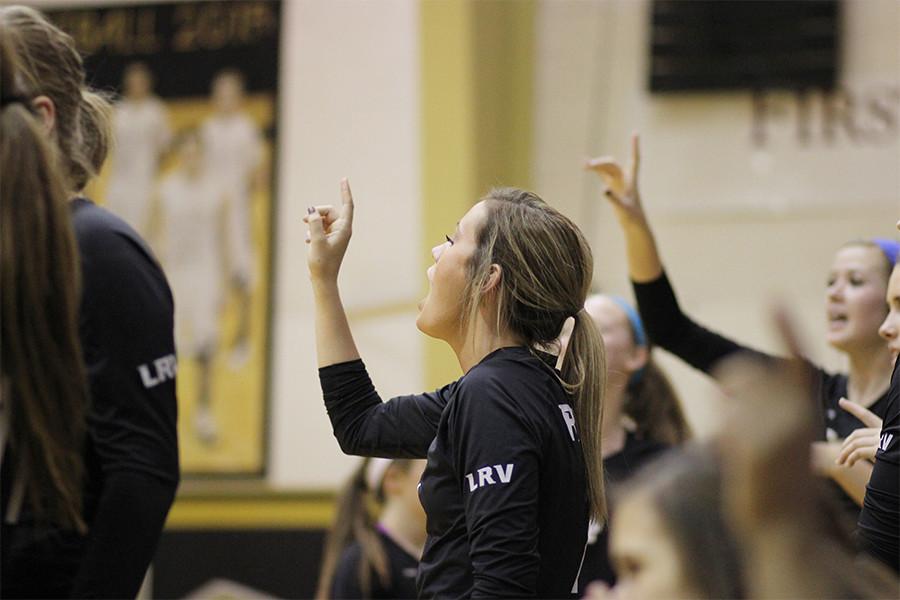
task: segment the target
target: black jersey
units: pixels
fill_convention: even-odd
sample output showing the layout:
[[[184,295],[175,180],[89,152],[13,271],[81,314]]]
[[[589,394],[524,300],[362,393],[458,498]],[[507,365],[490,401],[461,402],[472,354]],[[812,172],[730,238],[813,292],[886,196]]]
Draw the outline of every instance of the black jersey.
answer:
[[[151,560],[179,479],[178,449],[176,431],[175,360],[173,330],[173,300],[161,268],[141,238],[119,218],[80,197],[71,203],[73,224],[80,255],[82,284],[79,330],[88,376],[90,395],[85,461],[84,515],[90,531],[86,537],[37,524],[26,510],[15,524],[3,525],[3,597],[38,595],[88,597],[135,597]]]
[[[900,572],[900,357],[894,367],[889,395],[889,403],[883,422],[878,449],[875,458],[875,465],[868,483],[858,524],[860,539],[864,548],[896,571]]]
[[[671,447],[666,444],[645,439],[632,432],[627,432],[624,446],[621,450],[603,459],[607,495],[638,472],[642,467],[663,454]],[[591,581],[600,580],[610,585],[614,585],[616,581],[615,572],[609,557],[609,528],[591,522],[583,565],[579,578],[579,589],[583,590]],[[615,507],[611,507],[611,513]]]
[[[664,272],[658,279],[645,283],[632,282],[638,306],[649,337],[656,344],[677,356],[695,368],[709,374],[721,360],[741,352],[750,353],[768,360],[783,360],[747,347],[699,325],[682,312],[667,276]],[[815,375],[814,386],[821,413],[820,433],[823,439],[845,438],[856,429],[866,427],[863,423],[839,406],[839,399],[847,396],[847,376],[843,374],[832,374],[810,363]],[[829,486],[847,514],[855,521],[859,512],[859,506],[835,482],[829,482]],[[884,416],[888,402],[887,392],[867,408],[880,417]]]
[[[176,360],[174,340],[174,303],[165,275],[147,245],[134,230],[121,219],[81,197],[72,202],[73,223],[81,259],[83,292],[80,319],[80,334],[89,378],[91,407],[89,414],[87,463],[88,483],[85,499],[90,533],[73,592],[77,596],[134,597],[152,558],[179,480],[176,386]]]
[[[488,355],[460,379],[435,392],[380,401],[360,360],[320,369],[326,405],[339,443],[347,453],[391,457],[427,457],[428,461],[420,486],[420,498],[426,511],[428,536],[420,565],[418,583],[419,597],[569,597],[577,591],[577,578],[586,539],[589,512],[585,466],[569,394],[565,392],[555,372],[526,348],[503,348]]]
[[[360,567],[362,555],[360,543],[354,543],[347,547],[342,554],[337,566],[331,588],[331,598],[336,600],[347,599],[408,599],[416,597],[416,580],[418,568],[418,560],[398,544],[382,530],[378,530],[378,535],[387,560],[388,570],[388,581],[384,583],[373,568],[369,574],[370,588],[367,594],[362,590]]]

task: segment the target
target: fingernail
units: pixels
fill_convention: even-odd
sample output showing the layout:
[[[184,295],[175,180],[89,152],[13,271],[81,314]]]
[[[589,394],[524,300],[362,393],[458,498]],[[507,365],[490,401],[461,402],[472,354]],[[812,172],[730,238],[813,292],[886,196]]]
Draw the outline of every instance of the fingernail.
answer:
[[[312,215],[315,211],[315,208],[311,206],[307,209],[308,214]]]

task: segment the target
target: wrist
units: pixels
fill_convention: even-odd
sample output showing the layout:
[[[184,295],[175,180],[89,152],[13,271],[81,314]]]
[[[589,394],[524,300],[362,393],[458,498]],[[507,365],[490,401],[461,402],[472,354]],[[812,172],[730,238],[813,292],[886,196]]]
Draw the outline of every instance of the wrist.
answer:
[[[628,231],[636,231],[643,233],[649,231],[649,224],[645,216],[642,212],[638,214],[620,209],[616,209],[616,213],[621,226]]]
[[[336,276],[323,276],[311,276],[312,285],[314,296],[317,298],[331,297],[340,295]]]

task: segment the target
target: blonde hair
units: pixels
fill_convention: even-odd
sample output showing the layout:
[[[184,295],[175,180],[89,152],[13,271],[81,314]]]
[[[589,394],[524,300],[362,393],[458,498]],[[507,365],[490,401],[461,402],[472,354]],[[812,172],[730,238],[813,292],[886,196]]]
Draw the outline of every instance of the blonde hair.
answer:
[[[534,193],[514,188],[496,188],[483,197],[488,214],[478,234],[478,244],[471,260],[463,310],[463,328],[476,323],[475,316],[482,303],[492,263],[501,267],[501,284],[487,294],[497,293],[497,331],[508,331],[520,337],[528,347],[537,348],[549,346],[557,339],[566,319],[574,315],[575,324],[561,371],[563,387],[573,396],[575,416],[584,455],[592,515],[599,523],[606,519],[606,504],[600,444],[603,396],[606,383],[606,362],[602,338],[582,308],[591,285],[593,266],[592,252],[583,234],[572,221],[550,206]]]
[[[374,488],[368,476],[371,464],[380,459],[365,458],[347,482],[338,498],[334,522],[325,540],[317,590],[314,598],[321,599],[330,598],[340,560],[346,548],[356,542],[360,548],[360,560],[357,575],[360,589],[366,599],[371,597],[373,585],[372,576],[373,570],[382,586],[387,587],[391,585],[389,560],[376,528],[377,520],[371,509],[373,504],[383,505],[385,501],[384,489],[380,482]],[[414,461],[407,459],[394,459],[387,465],[408,473]]]
[[[110,124],[111,106],[105,96],[86,86],[83,62],[71,37],[51,23],[40,12],[25,6],[17,5],[0,9],[0,19],[20,62],[19,74],[25,87],[36,96],[45,95],[52,100],[55,108],[55,122],[54,133],[69,191],[79,191],[98,173],[107,155],[112,137]]]

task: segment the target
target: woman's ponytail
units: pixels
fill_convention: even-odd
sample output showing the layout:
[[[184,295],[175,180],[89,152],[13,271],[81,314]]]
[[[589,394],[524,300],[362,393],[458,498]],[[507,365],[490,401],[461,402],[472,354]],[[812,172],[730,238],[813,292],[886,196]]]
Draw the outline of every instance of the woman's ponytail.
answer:
[[[574,325],[562,366],[563,381],[575,400],[574,412],[584,454],[592,517],[598,523],[606,522],[607,512],[601,446],[603,403],[607,376],[605,350],[602,338],[588,315],[581,309],[574,314]]]

